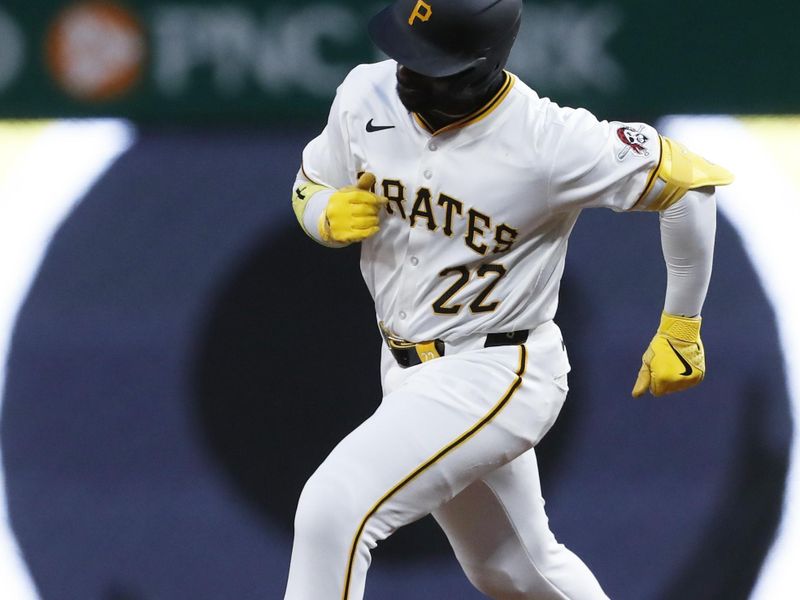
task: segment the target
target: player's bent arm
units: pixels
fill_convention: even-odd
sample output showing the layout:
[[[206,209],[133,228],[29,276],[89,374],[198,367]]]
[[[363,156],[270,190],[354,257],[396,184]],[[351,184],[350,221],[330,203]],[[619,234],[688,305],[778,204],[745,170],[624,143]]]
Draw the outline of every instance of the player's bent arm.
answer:
[[[356,185],[335,189],[309,181],[303,174],[301,169],[294,186],[292,203],[295,214],[304,232],[316,241],[329,247],[342,247],[353,242],[359,242],[379,232],[379,210],[387,201],[373,192],[375,179],[371,173],[364,173],[359,179]]]
[[[708,286],[715,229],[715,207],[712,193],[713,187],[733,182],[733,175],[725,169],[708,161],[667,137],[661,136],[650,126],[640,123],[600,122],[587,111],[556,108],[553,112],[553,131],[557,132],[547,184],[547,198],[553,210],[602,206],[616,210],[656,211],[661,213],[663,249],[668,271],[668,291],[660,325],[642,358],[642,365],[632,393],[638,397],[648,391],[657,396],[692,387],[705,377],[705,360],[700,334],[700,313]]]
[[[725,169],[708,161],[668,138],[661,136],[659,161],[649,178],[646,188],[633,209],[657,211],[661,213],[662,248],[668,271],[668,284],[664,310],[659,327],[642,358],[642,364],[632,393],[635,398],[648,391],[657,396],[693,387],[702,381],[706,372],[704,349],[700,336],[701,311],[710,278],[716,223],[716,210],[712,186],[731,184],[734,176]]]
[[[701,311],[706,295],[711,274],[716,226],[716,206],[713,186],[686,192],[681,199],[660,213],[660,222],[662,249],[667,269],[667,289],[664,310],[658,330],[642,357],[642,364],[633,391],[634,398],[640,396],[649,390],[655,396],[682,390],[698,384],[704,378],[706,370],[704,350],[700,337]]]

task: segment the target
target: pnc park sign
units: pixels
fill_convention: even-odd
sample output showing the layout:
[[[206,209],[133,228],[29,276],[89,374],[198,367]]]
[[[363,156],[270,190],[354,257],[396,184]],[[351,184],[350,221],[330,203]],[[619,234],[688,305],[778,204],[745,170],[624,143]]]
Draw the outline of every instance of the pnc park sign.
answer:
[[[338,84],[354,64],[383,59],[364,33],[367,19],[382,6],[382,2],[336,1],[240,1],[221,2],[82,0],[76,2],[40,1],[34,10],[26,0],[0,4],[0,117],[115,115],[144,120],[198,120],[282,122],[323,114]],[[737,54],[751,56],[741,37],[733,44],[714,23],[714,11],[699,6],[682,22],[680,16],[663,14],[634,0],[550,2],[526,2],[523,25],[508,67],[533,88],[563,104],[581,104],[609,117],[654,116],[668,112],[795,112],[799,78],[786,78],[779,64],[744,62],[731,72]],[[773,21],[768,38],[752,40],[759,54],[797,52],[797,35],[780,36]],[[696,30],[707,17],[702,36],[675,37],[675,27]],[[757,28],[752,15],[741,14],[742,27]]]

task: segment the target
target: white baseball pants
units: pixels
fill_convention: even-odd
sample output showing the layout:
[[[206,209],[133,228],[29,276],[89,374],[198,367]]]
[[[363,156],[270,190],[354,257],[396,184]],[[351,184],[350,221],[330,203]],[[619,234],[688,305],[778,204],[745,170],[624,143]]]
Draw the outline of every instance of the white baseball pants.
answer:
[[[525,599],[594,600],[607,598],[593,575],[580,559],[556,541],[548,526],[533,447],[551,427],[565,399],[568,364],[558,327],[551,321],[532,331],[525,345],[482,348],[482,337],[447,346],[447,355],[408,369],[401,369],[385,349],[382,364],[384,399],[375,413],[339,443],[306,484],[300,498],[295,521],[295,536],[285,600],[362,600],[371,549],[398,528],[431,513],[446,534],[463,569],[474,586],[489,597],[499,600]]]

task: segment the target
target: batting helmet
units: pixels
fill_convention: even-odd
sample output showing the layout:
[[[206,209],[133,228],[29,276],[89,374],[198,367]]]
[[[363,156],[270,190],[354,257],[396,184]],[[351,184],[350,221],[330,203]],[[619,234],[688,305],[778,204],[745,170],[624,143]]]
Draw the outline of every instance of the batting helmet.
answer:
[[[427,77],[446,77],[472,68],[488,78],[504,67],[519,29],[522,11],[522,0],[394,0],[396,1],[369,20],[368,31],[371,39],[382,51],[402,65]]]

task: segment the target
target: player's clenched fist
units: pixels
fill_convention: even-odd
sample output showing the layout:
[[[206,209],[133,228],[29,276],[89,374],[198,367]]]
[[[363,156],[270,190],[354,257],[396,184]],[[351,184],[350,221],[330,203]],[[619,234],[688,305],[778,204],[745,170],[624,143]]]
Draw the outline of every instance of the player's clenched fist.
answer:
[[[655,396],[659,396],[691,387],[703,380],[705,372],[705,359],[700,333],[701,319],[675,316],[663,312],[658,330],[642,358],[642,365],[632,392],[633,397],[642,396],[648,390]]]
[[[318,226],[320,235],[323,240],[344,243],[359,242],[379,232],[379,209],[388,201],[384,198],[379,196],[370,191],[375,183],[375,176],[370,173],[364,173],[359,179],[356,186],[350,186],[340,189],[332,194],[325,209],[321,215]]]

